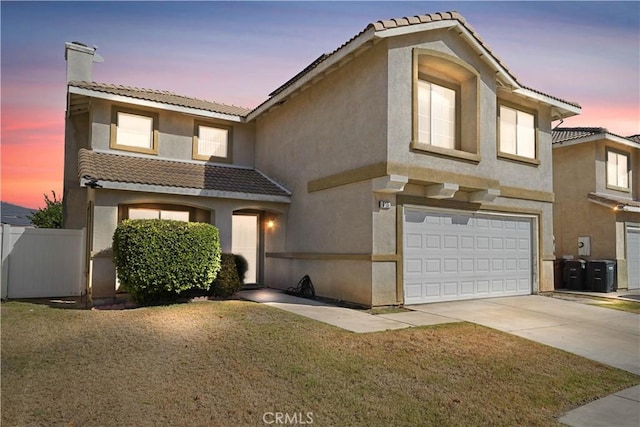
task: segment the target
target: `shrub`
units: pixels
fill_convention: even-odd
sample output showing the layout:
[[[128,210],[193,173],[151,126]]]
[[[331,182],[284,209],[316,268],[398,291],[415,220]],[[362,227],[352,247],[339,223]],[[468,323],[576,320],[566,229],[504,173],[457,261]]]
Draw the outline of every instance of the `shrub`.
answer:
[[[241,255],[237,254],[233,254],[234,258],[237,272],[240,282],[244,284],[246,272],[248,271],[248,263],[245,257]]]
[[[236,256],[232,254],[221,254],[221,267],[220,271],[210,287],[209,292],[211,295],[219,297],[227,297],[242,289],[243,284],[238,275],[236,260]]]
[[[113,239],[113,254],[119,280],[123,286],[137,302],[144,303],[160,299],[177,297],[181,292],[192,289],[208,289],[220,270],[220,249],[218,229],[210,224],[163,220],[124,220],[116,229]]]

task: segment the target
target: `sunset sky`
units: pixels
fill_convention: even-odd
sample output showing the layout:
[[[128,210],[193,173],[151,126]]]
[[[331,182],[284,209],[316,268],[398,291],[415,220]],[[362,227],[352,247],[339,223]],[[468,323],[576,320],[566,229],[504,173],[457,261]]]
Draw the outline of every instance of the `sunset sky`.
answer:
[[[94,66],[94,81],[162,90],[243,107],[255,107],[267,98],[268,94],[304,68],[322,53],[331,52],[376,20],[457,9],[523,85],[581,105],[583,115],[565,120],[563,126],[601,126],[622,137],[640,133],[640,2],[231,2],[0,2],[1,6],[1,197],[3,201],[34,208],[43,206],[43,194],[54,190],[61,196],[64,147],[65,80],[64,42],[72,40],[99,47],[97,51],[106,61]]]

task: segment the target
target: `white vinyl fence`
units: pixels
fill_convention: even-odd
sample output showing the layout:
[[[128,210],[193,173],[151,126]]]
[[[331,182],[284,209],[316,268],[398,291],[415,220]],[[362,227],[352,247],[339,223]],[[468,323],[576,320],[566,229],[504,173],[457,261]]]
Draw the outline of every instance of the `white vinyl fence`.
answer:
[[[11,227],[7,225],[2,225],[1,236],[2,247],[1,252],[2,264],[1,287],[1,299],[20,298],[39,298],[77,296],[85,294],[85,230],[45,229],[18,227]]]

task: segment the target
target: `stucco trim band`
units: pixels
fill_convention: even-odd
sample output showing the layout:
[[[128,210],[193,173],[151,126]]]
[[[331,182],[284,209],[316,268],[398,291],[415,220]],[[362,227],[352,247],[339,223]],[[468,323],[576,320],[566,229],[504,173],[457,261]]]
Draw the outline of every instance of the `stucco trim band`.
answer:
[[[265,257],[269,258],[292,259],[317,260],[334,260],[357,261],[382,262],[400,262],[400,255],[396,254],[352,254],[330,253],[314,253],[292,252],[266,252]]]
[[[552,203],[555,199],[554,193],[542,191],[527,189],[519,187],[504,186],[500,186],[500,196],[506,198],[521,199],[533,201]]]
[[[381,162],[362,167],[316,179],[309,181],[307,185],[307,189],[309,193],[320,191],[340,186],[385,176],[387,175],[387,166],[386,162]]]

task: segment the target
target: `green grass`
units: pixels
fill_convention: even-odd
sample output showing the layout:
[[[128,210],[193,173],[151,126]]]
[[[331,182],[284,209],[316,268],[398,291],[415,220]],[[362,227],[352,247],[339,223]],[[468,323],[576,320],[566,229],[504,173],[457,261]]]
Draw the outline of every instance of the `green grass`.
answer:
[[[555,418],[566,411],[603,396],[640,383],[637,376],[507,334],[468,323],[460,323],[366,334],[355,334],[264,305],[238,301],[211,301],[119,311],[62,310],[28,303],[12,302],[2,304],[2,388],[2,425],[264,425],[263,416],[268,412],[312,414],[313,425],[356,425],[379,426],[422,425],[557,425]]]
[[[594,305],[633,313],[640,314],[640,303],[631,301],[606,299],[593,298],[593,301],[589,302],[590,305]]]

